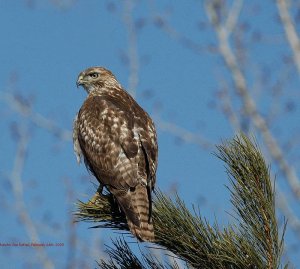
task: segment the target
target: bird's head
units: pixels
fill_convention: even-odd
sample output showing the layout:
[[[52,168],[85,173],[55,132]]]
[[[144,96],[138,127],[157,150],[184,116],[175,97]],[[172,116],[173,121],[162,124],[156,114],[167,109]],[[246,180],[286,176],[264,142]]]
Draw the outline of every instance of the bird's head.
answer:
[[[102,67],[90,67],[79,74],[78,78],[76,83],[77,87],[81,86],[89,93],[94,90],[96,89],[100,89],[104,87],[120,87],[120,85],[112,73],[112,72]]]

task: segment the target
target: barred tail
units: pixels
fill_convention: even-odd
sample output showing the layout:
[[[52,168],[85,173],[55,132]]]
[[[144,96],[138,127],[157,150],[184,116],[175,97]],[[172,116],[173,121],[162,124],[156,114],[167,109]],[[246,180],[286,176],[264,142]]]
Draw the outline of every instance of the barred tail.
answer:
[[[142,184],[138,184],[135,188],[124,192],[124,189],[116,189],[110,188],[110,190],[117,200],[119,205],[126,216],[127,222],[131,233],[141,241],[154,241],[154,231],[151,216],[151,199],[150,195],[148,192],[146,187]]]
[[[151,204],[149,200],[150,198],[147,191],[146,187],[142,185],[138,184],[135,189],[132,195],[131,199],[132,205],[137,216],[139,221],[137,222],[132,222],[130,218],[127,215],[127,220],[129,228],[132,234],[142,241],[150,241],[150,242],[154,241],[154,231],[151,216],[150,217],[151,212],[150,208]]]

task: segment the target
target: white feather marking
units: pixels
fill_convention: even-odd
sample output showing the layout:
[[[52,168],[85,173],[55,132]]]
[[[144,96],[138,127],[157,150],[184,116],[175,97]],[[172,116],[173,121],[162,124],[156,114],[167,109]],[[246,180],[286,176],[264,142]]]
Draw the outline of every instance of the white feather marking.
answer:
[[[141,179],[142,183],[146,184],[144,185],[147,186],[148,184],[147,179],[142,177]]]
[[[80,164],[82,155],[82,151],[79,143],[78,136],[78,128],[77,124],[78,114],[76,114],[73,125],[73,143],[74,153],[75,153],[78,164]]]
[[[126,156],[123,150],[121,150],[118,156],[119,159],[124,158],[126,158]]]
[[[134,139],[137,140],[139,139],[139,134],[137,129],[135,127],[133,130],[134,135]]]

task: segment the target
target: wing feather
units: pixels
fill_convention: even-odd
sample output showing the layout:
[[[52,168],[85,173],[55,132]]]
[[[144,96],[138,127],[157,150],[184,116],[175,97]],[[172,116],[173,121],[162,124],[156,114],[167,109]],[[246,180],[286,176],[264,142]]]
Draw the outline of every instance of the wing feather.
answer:
[[[155,127],[153,122],[147,113],[137,104],[133,98],[124,91],[111,91],[110,93],[95,95],[89,95],[80,110],[74,124],[74,142],[75,151],[79,157],[83,156],[86,165],[98,180],[98,181],[106,186],[116,198],[120,206],[128,219],[129,228],[138,238],[152,241],[154,236],[151,216],[152,214],[152,201],[151,194],[156,180],[155,176],[157,164],[157,154],[158,148]]]
[[[113,102],[113,99],[106,96],[94,96],[87,99],[79,112],[77,121],[79,142],[81,148],[84,153],[86,164],[100,182],[117,187],[119,186],[124,188],[136,185],[137,177],[137,168],[134,163],[131,163],[128,158],[133,158],[137,156],[138,150],[138,141],[134,139],[133,128],[133,118],[129,116],[128,111],[124,111],[124,108],[117,102]]]

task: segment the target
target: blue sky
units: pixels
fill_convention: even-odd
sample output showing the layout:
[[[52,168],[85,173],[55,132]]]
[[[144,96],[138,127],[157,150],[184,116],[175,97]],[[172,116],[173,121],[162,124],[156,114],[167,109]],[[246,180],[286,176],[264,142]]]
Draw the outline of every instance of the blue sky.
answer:
[[[128,89],[130,71],[127,54],[130,43],[128,29],[124,23],[124,5],[116,1],[76,1],[70,6],[59,8],[50,1],[33,1],[33,6],[28,6],[29,1],[12,1],[0,0],[0,28],[2,36],[0,46],[0,93],[18,93],[32,100],[32,110],[51,120],[60,128],[71,131],[73,119],[85,97],[85,91],[77,89],[75,84],[78,73],[87,67],[98,65],[108,68],[115,74],[121,84]],[[217,93],[223,80],[231,84],[230,76],[218,54],[207,51],[216,43],[216,36],[209,25],[202,1],[134,1],[133,20],[141,27],[136,30],[139,80],[136,91],[136,100],[157,120],[169,122],[203,137],[213,145],[233,136],[234,132],[223,112],[219,108],[219,97]],[[15,214],[14,200],[7,176],[12,169],[16,148],[11,132],[15,125],[30,127],[30,142],[22,175],[25,204],[32,219],[35,223],[42,242],[63,242],[66,247],[45,249],[57,268],[65,268],[68,251],[68,225],[74,202],[78,199],[87,200],[94,191],[91,181],[96,182],[88,174],[84,166],[77,166],[71,140],[62,141],[46,130],[34,125],[31,121],[15,112],[1,99],[1,133],[0,150],[2,199],[6,205],[0,223],[1,241],[6,242],[13,240],[26,242],[30,240]],[[212,154],[213,148],[206,150],[193,143],[184,142],[169,132],[158,127],[159,149],[158,187],[167,192],[175,186],[187,204],[200,203],[201,213],[212,221],[215,217],[225,225],[230,219],[224,210],[230,211],[229,194],[224,185],[228,183],[223,164]],[[259,91],[263,86],[258,82],[262,71],[272,72],[270,85],[284,69],[279,55],[289,55],[290,51],[284,45],[282,28],[276,22],[276,9],[270,2],[262,4],[257,0],[242,10],[241,21],[250,24],[251,30],[244,35],[244,41],[250,48],[250,53],[246,55],[250,72],[246,75],[250,86]],[[16,268],[29,268],[24,265],[33,262],[33,268],[40,268],[35,262],[34,249],[13,248],[0,251],[0,267],[4,268],[9,261]],[[197,53],[186,47],[152,22],[157,15],[161,16],[175,29],[204,48]],[[79,239],[86,244],[99,240],[101,246],[115,235],[107,231],[88,230],[89,224],[77,223],[74,228]],[[289,117],[280,117],[276,123],[273,131],[279,130],[283,140],[290,131],[300,129],[292,124],[299,115],[297,111]],[[271,102],[267,90],[257,94],[261,112],[267,113]],[[295,78],[288,83],[289,89],[284,98],[288,100],[293,99],[299,80]],[[264,42],[251,43],[251,36],[256,30],[266,38]],[[290,255],[294,264],[300,263],[297,251]],[[85,261],[89,267],[95,266],[95,257]],[[76,256],[79,262],[82,249],[77,245]],[[233,104],[240,108],[240,101],[234,96]],[[72,195],[68,199],[69,189],[72,185]],[[293,76],[295,71],[288,70],[288,75]],[[283,122],[286,128],[279,129]]]

